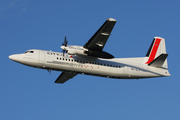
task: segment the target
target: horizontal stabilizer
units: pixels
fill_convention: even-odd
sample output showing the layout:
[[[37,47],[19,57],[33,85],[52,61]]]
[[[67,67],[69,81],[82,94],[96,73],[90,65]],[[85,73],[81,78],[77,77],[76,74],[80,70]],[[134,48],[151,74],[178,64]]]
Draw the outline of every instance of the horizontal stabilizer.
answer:
[[[149,66],[158,67],[162,67],[162,66],[164,63],[168,55],[169,54],[162,54],[160,55],[150,63],[148,64]]]

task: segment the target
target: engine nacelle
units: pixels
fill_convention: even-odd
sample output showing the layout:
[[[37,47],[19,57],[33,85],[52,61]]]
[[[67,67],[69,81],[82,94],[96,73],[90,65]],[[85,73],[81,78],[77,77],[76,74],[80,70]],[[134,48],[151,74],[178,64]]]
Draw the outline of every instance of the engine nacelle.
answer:
[[[91,56],[101,58],[110,59],[114,58],[114,56],[104,51],[97,51],[89,50],[85,48],[84,48],[81,46],[61,46],[61,48],[67,52],[67,53],[71,55],[76,55],[74,54],[80,55]]]
[[[66,51],[68,52],[67,53],[71,55],[77,54],[80,55],[88,55],[86,54],[85,54],[85,50],[74,49],[70,49]]]
[[[62,49],[66,51],[66,53],[67,53],[71,55],[76,55],[74,54],[83,55],[88,55],[84,52],[87,51],[86,49],[81,46],[61,46]]]

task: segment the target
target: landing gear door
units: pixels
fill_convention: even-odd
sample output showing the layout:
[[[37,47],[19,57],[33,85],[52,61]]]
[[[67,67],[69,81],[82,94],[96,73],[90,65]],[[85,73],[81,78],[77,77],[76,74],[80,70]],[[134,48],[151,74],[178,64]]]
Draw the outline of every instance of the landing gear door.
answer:
[[[39,51],[39,63],[45,63],[45,52],[43,51]]]

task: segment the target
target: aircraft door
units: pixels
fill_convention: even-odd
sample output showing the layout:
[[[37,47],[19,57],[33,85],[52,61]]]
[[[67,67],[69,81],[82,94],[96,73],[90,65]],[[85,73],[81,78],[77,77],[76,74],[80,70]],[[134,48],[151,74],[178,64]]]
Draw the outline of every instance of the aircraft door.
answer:
[[[127,75],[128,75],[128,68],[129,67],[125,66],[123,68],[123,73]]]
[[[45,52],[43,51],[39,51],[39,63],[44,63],[45,61]]]

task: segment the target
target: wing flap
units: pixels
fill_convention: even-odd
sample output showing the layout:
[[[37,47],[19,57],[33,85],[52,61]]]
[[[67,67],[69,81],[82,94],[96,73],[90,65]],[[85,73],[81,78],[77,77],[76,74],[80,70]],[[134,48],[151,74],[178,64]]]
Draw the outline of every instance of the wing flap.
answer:
[[[77,73],[69,72],[62,72],[56,80],[55,83],[59,83],[63,84],[63,83],[77,75]]]

